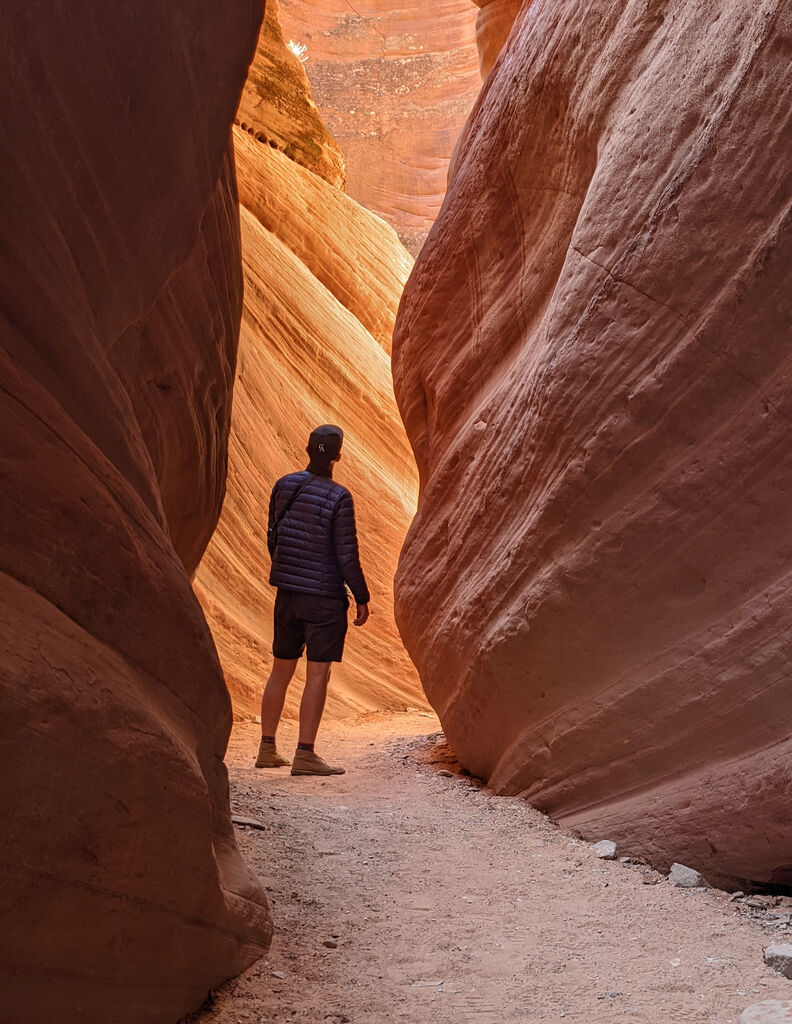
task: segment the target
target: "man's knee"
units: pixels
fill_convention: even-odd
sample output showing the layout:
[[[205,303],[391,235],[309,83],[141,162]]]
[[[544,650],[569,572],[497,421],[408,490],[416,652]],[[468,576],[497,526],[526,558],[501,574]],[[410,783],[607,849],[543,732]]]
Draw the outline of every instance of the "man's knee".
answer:
[[[289,683],[297,667],[297,659],[282,659],[275,657],[273,663],[270,675],[269,680],[275,684],[283,685]]]
[[[318,685],[322,684],[326,685],[329,681],[330,674],[332,666],[332,662],[319,662],[307,660],[306,677],[307,681],[314,682]]]

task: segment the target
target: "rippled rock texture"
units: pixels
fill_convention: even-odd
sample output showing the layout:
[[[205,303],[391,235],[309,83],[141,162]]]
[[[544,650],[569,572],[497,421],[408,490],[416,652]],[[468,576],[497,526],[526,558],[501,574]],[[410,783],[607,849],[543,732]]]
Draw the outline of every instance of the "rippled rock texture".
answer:
[[[245,299],[229,454],[228,490],[220,523],[199,570],[195,586],[212,628],[237,715],[245,718],[258,712],[261,693],[271,665],[272,613],[275,593],[268,583],[270,560],[265,544],[271,484],[284,473],[305,467],[307,435],[318,422],[338,422],[347,437],[335,478],[350,487],[355,499],[363,564],[372,594],[372,617],[363,629],[351,628],[343,663],[334,667],[326,715],[337,716],[357,711],[426,706],[417,675],[404,649],[394,622],[392,584],[399,552],[417,502],[417,472],[394,399],[389,354],[398,301],[413,262],[392,229],[323,178],[287,156],[289,142],[302,132],[306,107],[297,87],[288,87],[296,107],[279,111],[284,150],[275,149],[234,128],[242,217]],[[269,67],[260,68],[258,55],[250,76],[267,95]],[[296,686],[287,696],[286,715],[296,718],[300,693]],[[308,82],[295,58],[288,72]],[[269,68],[283,67],[283,59],[274,58]],[[262,133],[270,134],[262,115]]]
[[[345,154],[348,190],[350,196],[391,223],[408,249],[416,254],[438,212],[445,192],[448,166],[457,138],[480,87],[475,36],[476,8],[467,0],[446,0],[421,7],[408,7],[393,0],[374,0],[366,5],[343,5],[331,0],[281,0],[281,15],[285,39],[307,44],[307,69],[315,99],[328,127]]]
[[[792,636],[792,443],[792,280],[791,200],[792,16],[780,0],[712,6],[546,0],[526,6],[464,132],[446,202],[407,287],[394,340],[396,393],[419,463],[422,496],[397,577],[397,619],[432,703],[464,764],[500,792],[521,794],[588,837],[614,839],[625,852],[690,864],[712,881],[727,877],[792,884],[792,781],[789,776]]]
[[[0,899],[3,1019],[11,1021],[171,1022],[264,951],[271,931],[264,893],[238,855],[229,816],[226,772],[222,761],[231,723],[230,705],[212,639],[188,581],[215,526],[223,496],[231,396],[241,303],[239,228],[229,131],[262,14],[260,4],[159,3],[152,0],[100,17],[83,1],[55,10],[34,3],[4,8],[0,18],[5,84],[0,132],[5,158],[0,202],[3,261],[0,366],[3,432],[0,444],[0,644],[2,648],[2,895]]]

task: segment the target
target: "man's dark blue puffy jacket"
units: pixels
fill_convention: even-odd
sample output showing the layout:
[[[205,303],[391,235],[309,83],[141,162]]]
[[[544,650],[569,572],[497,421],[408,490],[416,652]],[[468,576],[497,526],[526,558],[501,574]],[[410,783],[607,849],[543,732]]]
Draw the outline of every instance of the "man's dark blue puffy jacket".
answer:
[[[269,528],[276,522],[300,486],[306,484],[279,523],[277,529],[277,543],[269,579],[270,584],[286,590],[330,597],[345,597],[344,582],[348,585],[357,603],[367,604],[370,597],[360,563],[353,502],[350,492],[327,476],[315,475],[307,470],[287,475],[275,483],[269,506]]]

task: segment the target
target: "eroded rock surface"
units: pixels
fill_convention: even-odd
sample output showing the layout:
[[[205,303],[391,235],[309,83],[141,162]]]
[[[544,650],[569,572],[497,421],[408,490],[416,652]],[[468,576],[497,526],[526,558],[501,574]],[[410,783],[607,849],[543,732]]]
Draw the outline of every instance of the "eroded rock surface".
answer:
[[[682,860],[714,882],[728,877],[792,884],[792,802],[790,720],[792,493],[792,301],[791,276],[792,14],[779,0],[724,6],[548,2],[525,6],[461,140],[446,203],[407,286],[394,342],[396,393],[418,459],[422,488],[418,514],[403,553],[396,584],[399,626],[449,739],[465,765],[502,793],[519,793],[591,839],[607,834],[627,853],[647,855],[659,867]]]
[[[336,478],[350,487],[355,499],[363,564],[372,594],[372,617],[363,629],[351,628],[343,663],[334,667],[326,713],[331,717],[356,711],[425,705],[418,678],[399,638],[393,615],[392,582],[401,545],[415,508],[417,483],[414,461],[395,405],[389,363],[391,336],[399,296],[413,262],[392,229],[337,189],[282,154],[234,129],[242,211],[245,299],[230,443],[228,489],[221,520],[197,575],[196,587],[213,631],[237,715],[257,714],[263,685],[271,665],[273,589],[268,584],[270,561],[265,542],[270,487],[282,475],[306,465],[305,445],[309,431],[319,422],[337,422],[347,434]],[[286,715],[296,717],[300,692],[293,687],[287,698]]]
[[[36,3],[6,7],[0,16],[5,88],[0,136],[6,157],[0,192],[2,246],[0,528],[0,645],[3,651],[2,893],[0,903],[4,1021],[171,1022],[265,950],[271,930],[264,892],[239,857],[230,821],[223,755],[232,718],[213,641],[188,580],[216,523],[223,495],[232,385],[241,303],[239,228],[229,129],[257,34],[261,4],[162,3],[151,1],[98,18],[86,2],[43,12]]]
[[[237,112],[236,124],[258,141],[282,152],[301,165],[310,169],[332,184],[342,188],[345,184],[344,158],[340,148],[326,127],[311,95],[308,79],[298,57],[285,46],[280,24],[280,8],[278,0],[267,0],[265,15],[253,60]]]
[[[508,38],[517,15],[522,5],[522,0],[472,0],[480,8],[476,21],[476,39],[479,55],[479,66],[482,79],[486,78]],[[527,0],[528,4],[534,0]]]
[[[417,252],[439,210],[445,190],[449,160],[461,128],[480,88],[475,37],[476,8],[467,0],[448,0],[410,9],[391,0],[376,0],[364,7],[340,5],[332,0],[281,0],[281,15],[285,39],[307,44],[307,69],[316,102],[328,127],[345,154],[348,191],[353,198],[391,223],[411,253]]]

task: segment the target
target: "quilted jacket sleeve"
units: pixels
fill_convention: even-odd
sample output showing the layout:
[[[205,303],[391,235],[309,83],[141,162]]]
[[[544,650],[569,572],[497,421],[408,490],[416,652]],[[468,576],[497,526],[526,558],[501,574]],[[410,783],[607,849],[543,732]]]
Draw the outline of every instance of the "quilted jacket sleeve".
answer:
[[[367,604],[370,600],[370,595],[360,563],[353,501],[349,492],[345,492],[339,500],[334,512],[333,525],[336,558],[345,582],[351,590],[357,604]]]
[[[269,532],[273,526],[275,521],[276,515],[275,511],[276,507],[276,493],[278,484],[276,483],[272,490],[269,503],[269,508],[267,530],[267,545],[271,559],[274,552]]]

